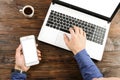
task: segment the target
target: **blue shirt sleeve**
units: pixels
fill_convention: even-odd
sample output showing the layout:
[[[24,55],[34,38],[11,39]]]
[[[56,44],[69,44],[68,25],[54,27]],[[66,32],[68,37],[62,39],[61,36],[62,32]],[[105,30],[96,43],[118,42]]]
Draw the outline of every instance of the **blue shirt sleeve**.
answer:
[[[28,75],[16,72],[12,72],[11,76],[11,80],[26,80],[27,76]]]
[[[76,60],[78,64],[82,75],[84,80],[92,80],[94,78],[98,78],[103,77],[103,76],[97,67],[91,59],[85,49],[77,53],[74,57]]]

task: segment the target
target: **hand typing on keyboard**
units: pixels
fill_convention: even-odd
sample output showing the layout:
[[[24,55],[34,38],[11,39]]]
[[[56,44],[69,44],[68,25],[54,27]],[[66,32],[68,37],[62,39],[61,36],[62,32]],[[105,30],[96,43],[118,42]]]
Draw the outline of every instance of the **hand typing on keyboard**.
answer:
[[[69,29],[71,36],[71,40],[65,33],[64,38],[64,40],[69,49],[74,53],[75,56],[79,51],[80,51],[84,49],[85,49],[86,43],[86,33],[82,30],[83,29],[75,26],[74,27]]]
[[[106,31],[107,30],[97,25],[93,24],[92,23],[81,20],[79,18],[75,18],[71,16],[61,13],[57,12],[52,10],[51,12],[48,20],[46,26],[59,30],[61,30],[61,31],[69,33],[69,28],[73,26],[71,25],[77,26],[83,29],[84,32],[85,30],[86,34],[86,39],[93,42],[97,43],[101,45],[103,44],[104,36]]]

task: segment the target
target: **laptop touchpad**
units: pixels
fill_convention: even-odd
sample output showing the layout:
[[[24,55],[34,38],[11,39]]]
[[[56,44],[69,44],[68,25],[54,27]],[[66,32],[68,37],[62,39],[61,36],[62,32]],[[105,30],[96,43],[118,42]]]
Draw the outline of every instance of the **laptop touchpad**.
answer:
[[[38,38],[38,40],[49,43],[54,45],[56,40],[56,38],[59,32],[58,30],[48,27],[43,27],[43,29],[42,29]]]
[[[69,50],[64,41],[64,34],[67,34],[69,37],[70,35],[61,31],[60,31],[58,35],[57,34],[56,43],[57,46],[67,50]]]

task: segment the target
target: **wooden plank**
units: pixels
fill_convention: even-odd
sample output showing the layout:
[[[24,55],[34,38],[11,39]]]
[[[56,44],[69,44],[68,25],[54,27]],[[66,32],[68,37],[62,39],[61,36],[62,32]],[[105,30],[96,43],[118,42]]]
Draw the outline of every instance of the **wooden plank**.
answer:
[[[120,63],[119,65],[120,61],[120,51],[114,52],[116,51],[112,51],[110,52],[105,52],[103,58],[103,60],[102,61],[97,63],[97,65],[100,69],[102,73],[103,73],[105,77],[120,77],[120,72],[119,74],[120,67]]]

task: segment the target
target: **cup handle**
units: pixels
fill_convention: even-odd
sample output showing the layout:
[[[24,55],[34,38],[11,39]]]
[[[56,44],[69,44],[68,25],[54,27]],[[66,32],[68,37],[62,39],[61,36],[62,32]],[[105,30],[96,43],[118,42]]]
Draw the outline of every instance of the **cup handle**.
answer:
[[[18,11],[22,13],[24,11],[21,9]]]

